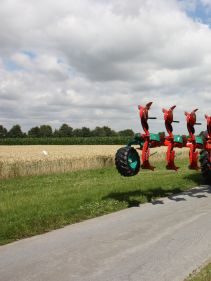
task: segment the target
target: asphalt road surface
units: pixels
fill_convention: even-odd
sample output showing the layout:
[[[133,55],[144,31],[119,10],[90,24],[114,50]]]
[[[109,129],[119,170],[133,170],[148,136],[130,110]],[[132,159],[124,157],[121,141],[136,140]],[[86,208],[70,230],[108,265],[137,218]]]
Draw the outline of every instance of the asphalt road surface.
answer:
[[[204,186],[170,198],[161,199],[154,202],[115,213],[73,225],[42,235],[37,236],[0,247],[0,281],[109,281],[183,281],[187,275],[211,257],[211,188]]]

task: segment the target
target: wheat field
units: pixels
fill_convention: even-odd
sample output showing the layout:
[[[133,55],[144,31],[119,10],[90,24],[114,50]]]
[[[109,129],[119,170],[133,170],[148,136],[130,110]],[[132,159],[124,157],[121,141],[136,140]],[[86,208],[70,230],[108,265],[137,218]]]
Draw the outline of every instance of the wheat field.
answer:
[[[72,146],[64,145],[37,145],[32,146],[0,146],[0,178],[12,178],[21,176],[25,176],[65,172],[73,171],[83,169],[87,169],[102,168],[112,166],[114,163],[115,152],[122,146],[116,145],[70,145]],[[154,162],[165,159],[165,152],[167,148],[161,147],[162,148],[151,149],[151,161]],[[184,148],[185,149],[176,149],[177,153],[177,159],[181,158],[188,157],[188,150]]]

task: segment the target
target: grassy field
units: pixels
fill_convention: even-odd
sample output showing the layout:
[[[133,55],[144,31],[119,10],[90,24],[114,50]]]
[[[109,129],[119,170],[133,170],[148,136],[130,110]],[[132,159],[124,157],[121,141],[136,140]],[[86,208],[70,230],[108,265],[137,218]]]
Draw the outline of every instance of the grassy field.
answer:
[[[211,281],[211,263],[210,263],[199,272],[197,273],[191,274],[191,276],[184,281]]]
[[[124,178],[119,175],[114,167],[101,169],[77,171],[70,173],[25,177],[2,180],[0,182],[0,244],[8,243],[18,239],[49,231],[73,223],[130,207],[139,205],[140,203],[149,202],[154,198],[172,195],[197,185],[201,182],[201,174],[187,169],[187,159],[178,161],[181,168],[180,172],[166,171],[164,167],[165,163],[156,162],[158,168],[155,172],[143,171],[137,176],[130,178]]]
[[[117,149],[121,147],[120,145],[73,145],[69,146],[51,145],[40,145],[32,146],[0,146],[0,179],[17,177],[22,176],[26,176],[46,174],[57,173],[61,173],[85,169],[92,169],[109,167],[114,164],[114,159]],[[153,156],[151,158],[152,162],[156,162],[165,159],[166,147],[160,147],[162,148],[152,149]],[[177,159],[188,158],[188,153],[187,149],[177,150]]]

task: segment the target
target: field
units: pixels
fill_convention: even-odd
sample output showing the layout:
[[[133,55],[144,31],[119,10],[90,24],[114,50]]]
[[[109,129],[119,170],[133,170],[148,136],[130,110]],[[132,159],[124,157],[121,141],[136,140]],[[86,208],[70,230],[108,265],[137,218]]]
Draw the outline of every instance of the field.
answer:
[[[187,159],[177,161],[181,168],[180,172],[168,171],[165,170],[165,163],[156,162],[158,168],[155,172],[147,171],[141,171],[137,176],[130,178],[124,178],[119,175],[114,167],[90,170],[84,170],[67,173],[14,178],[15,179],[5,179],[0,181],[0,244],[8,243],[22,238],[31,236],[62,227],[68,224],[74,223],[98,216],[138,205],[152,200],[159,197],[169,196],[197,185],[201,182],[201,176],[199,172],[191,171],[187,169]]]
[[[44,145],[24,146],[0,146],[0,178],[12,178],[22,176],[27,176],[56,173],[61,173],[85,169],[90,169],[110,167],[114,164],[114,159],[117,149],[121,147],[120,145]],[[166,147],[156,149],[152,149],[152,156],[151,158],[152,162],[160,161],[165,159],[165,155]],[[177,151],[177,159],[186,158],[188,162],[188,152],[185,148]]]
[[[165,154],[166,148],[152,149],[151,161],[159,168],[154,171],[141,171],[137,176],[130,178],[120,177],[114,166],[114,157],[119,145],[96,145],[52,146],[0,146],[0,228],[0,245],[19,239],[46,232],[73,223],[130,207],[137,206],[142,203],[149,202],[155,198],[172,195],[199,184],[202,180],[200,173],[188,170],[188,149],[177,150],[176,163],[182,168],[178,172],[165,170]]]

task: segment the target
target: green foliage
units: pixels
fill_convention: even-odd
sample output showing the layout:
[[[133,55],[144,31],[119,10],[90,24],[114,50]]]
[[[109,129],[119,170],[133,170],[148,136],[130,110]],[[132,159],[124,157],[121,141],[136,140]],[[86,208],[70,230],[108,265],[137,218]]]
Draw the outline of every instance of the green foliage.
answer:
[[[100,127],[96,127],[93,131],[92,133],[94,136],[101,137],[105,137],[106,135],[105,130],[104,129]]]
[[[5,138],[7,135],[7,129],[5,128],[1,125],[0,126],[0,138]]]
[[[59,128],[58,133],[58,137],[72,137],[73,135],[73,128],[71,127],[67,124],[61,124],[63,125]],[[56,133],[53,134],[56,135]]]
[[[129,136],[133,137],[134,135],[134,134],[133,130],[129,129],[124,130],[120,131],[117,133],[121,136]]]
[[[91,136],[91,132],[89,128],[85,127],[82,127],[81,131],[82,135],[82,137],[90,137]]]
[[[115,137],[53,137],[47,138],[49,137],[31,138],[0,138],[0,145],[116,145],[121,145],[126,144],[130,141],[131,137],[121,137],[117,136]]]
[[[130,140],[130,138],[134,137],[134,132],[130,129],[123,130],[119,132],[116,132],[110,128],[106,126],[101,127],[97,127],[93,130],[87,127],[78,128],[74,129],[67,124],[62,124],[60,128],[53,131],[51,126],[44,124],[39,127],[35,126],[28,131],[27,135],[22,132],[20,125],[17,124],[11,128],[9,132],[7,132],[7,129],[0,125],[0,144],[9,144],[17,145],[26,144],[125,144]],[[19,139],[27,136],[27,140],[21,140]],[[82,138],[87,138],[86,140],[82,140]],[[10,140],[14,138],[17,140]]]
[[[13,138],[19,138],[24,137],[24,134],[21,129],[20,125],[16,124],[18,125],[14,125],[9,131],[7,135],[8,137]]]
[[[73,136],[76,137],[88,137],[92,136],[92,133],[90,129],[86,127],[82,127],[81,129],[77,129],[73,130]]]
[[[40,128],[40,137],[45,137],[43,138],[48,137],[52,137],[53,133],[53,131],[50,125],[41,125]]]
[[[199,183],[201,179],[200,175],[186,168],[186,161],[180,161],[181,171],[177,173],[165,170],[165,164],[157,163],[159,169],[154,173],[147,171],[142,172],[138,175],[132,178],[124,178],[120,176],[114,167],[102,169],[75,172],[63,174],[53,174],[45,176],[39,176],[27,177],[5,180],[0,180],[0,244],[4,244],[22,238],[45,232],[69,224],[134,206],[150,201],[155,198],[167,196],[180,192]]]
[[[78,128],[76,129],[74,129],[73,132],[73,136],[76,137],[82,137],[82,130]]]
[[[109,137],[114,136],[118,135],[117,134],[115,131],[106,126],[102,127],[103,131],[104,129],[105,135],[105,136]]]
[[[109,128],[110,127],[105,126],[103,127],[97,127],[92,131],[92,135],[95,136],[100,137],[104,137],[108,136],[106,137],[116,136],[117,134],[117,133]]]
[[[32,137],[36,138],[41,136],[40,133],[40,128],[36,126],[36,127],[31,128],[28,132],[28,136],[31,137]]]

